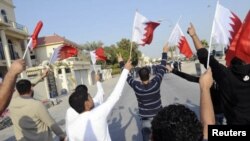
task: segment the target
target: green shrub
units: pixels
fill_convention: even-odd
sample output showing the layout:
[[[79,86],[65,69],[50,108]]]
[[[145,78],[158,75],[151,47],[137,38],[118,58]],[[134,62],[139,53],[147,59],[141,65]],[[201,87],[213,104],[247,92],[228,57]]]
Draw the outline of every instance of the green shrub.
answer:
[[[121,69],[119,68],[115,68],[113,69],[112,70],[112,75],[120,74],[121,73]]]

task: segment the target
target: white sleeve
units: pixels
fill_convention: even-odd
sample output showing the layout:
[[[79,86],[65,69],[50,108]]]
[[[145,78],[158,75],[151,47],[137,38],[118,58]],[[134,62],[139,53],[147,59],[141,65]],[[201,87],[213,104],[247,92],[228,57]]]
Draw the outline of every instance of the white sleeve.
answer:
[[[69,133],[68,129],[68,125],[72,123],[70,122],[72,122],[79,116],[79,112],[78,114],[72,107],[69,107],[66,112],[65,121],[65,126],[67,135]]]
[[[123,70],[119,79],[114,89],[108,98],[103,104],[98,107],[94,108],[93,111],[93,112],[97,113],[94,115],[98,115],[103,116],[100,118],[107,118],[107,117],[112,109],[116,103],[120,98],[122,94],[123,89],[125,85],[126,81],[129,71],[127,69],[123,69]]]
[[[102,83],[98,81],[97,82],[97,92],[94,98],[93,99],[94,105],[95,107],[103,103],[104,95],[104,91],[102,85]]]

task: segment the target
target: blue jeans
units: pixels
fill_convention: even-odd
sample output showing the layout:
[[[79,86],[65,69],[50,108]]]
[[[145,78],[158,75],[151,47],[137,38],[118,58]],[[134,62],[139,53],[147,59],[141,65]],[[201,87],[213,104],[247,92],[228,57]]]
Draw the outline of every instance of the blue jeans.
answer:
[[[152,133],[151,128],[151,120],[152,122],[153,118],[148,118],[146,119],[141,119],[141,123],[142,123],[141,129],[143,140],[144,141],[150,141],[151,140],[150,135],[151,137],[151,131]]]

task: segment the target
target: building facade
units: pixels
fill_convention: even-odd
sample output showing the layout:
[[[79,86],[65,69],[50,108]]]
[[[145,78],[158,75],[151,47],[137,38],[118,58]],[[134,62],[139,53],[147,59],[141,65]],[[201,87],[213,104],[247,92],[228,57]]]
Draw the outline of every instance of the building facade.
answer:
[[[13,4],[12,0],[1,0],[0,3],[0,74],[2,78],[7,71],[7,68],[10,67],[12,61],[14,60],[22,57],[26,46],[27,44],[27,40],[29,36],[27,28],[24,25],[17,23],[14,10],[15,6]],[[27,66],[31,66],[31,60],[28,52],[26,56],[26,62]]]

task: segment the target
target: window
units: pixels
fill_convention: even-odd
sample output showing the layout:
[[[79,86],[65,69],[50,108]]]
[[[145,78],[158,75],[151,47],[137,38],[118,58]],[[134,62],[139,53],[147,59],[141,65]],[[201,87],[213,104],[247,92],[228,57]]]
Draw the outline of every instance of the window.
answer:
[[[13,46],[13,44],[11,40],[8,40],[9,51],[11,59],[11,60],[15,60],[16,57],[14,56],[16,56],[15,53]]]
[[[36,59],[36,56],[35,55],[31,55],[31,59]]]
[[[62,70],[60,68],[58,71],[58,74],[62,74]]]
[[[4,20],[4,22],[8,23],[8,20],[7,15],[5,11],[6,10],[1,10],[1,14]]]
[[[71,69],[69,68],[65,68],[65,72],[67,73],[71,73]]]
[[[2,42],[0,37],[0,60],[5,60],[4,52]]]

